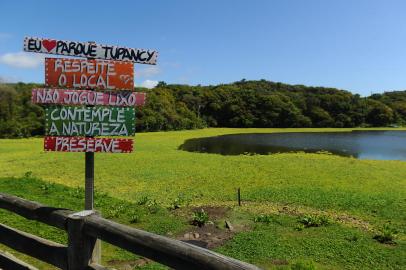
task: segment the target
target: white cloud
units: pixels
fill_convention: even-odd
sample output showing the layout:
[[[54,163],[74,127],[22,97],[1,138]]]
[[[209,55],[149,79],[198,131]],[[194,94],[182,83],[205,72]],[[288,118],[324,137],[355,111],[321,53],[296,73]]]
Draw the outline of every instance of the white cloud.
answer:
[[[19,52],[15,53],[7,53],[0,56],[0,63],[3,64],[18,68],[35,68],[43,64],[45,56],[40,54],[30,54],[22,52]]]
[[[149,78],[147,77],[152,77],[159,74],[162,71],[156,66],[148,66],[148,67],[141,69],[138,72],[136,68],[135,71],[135,76],[142,77],[144,77]]]
[[[142,82],[140,86],[143,87],[148,88],[150,89],[155,87],[158,83],[158,81],[150,80],[146,80]]]
[[[3,83],[14,83],[19,81],[20,80],[16,77],[12,76],[6,76],[0,75],[0,84]]]

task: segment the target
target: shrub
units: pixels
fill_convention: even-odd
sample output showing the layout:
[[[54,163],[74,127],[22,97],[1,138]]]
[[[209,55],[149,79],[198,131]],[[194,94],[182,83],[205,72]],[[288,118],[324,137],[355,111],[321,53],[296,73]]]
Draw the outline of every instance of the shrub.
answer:
[[[388,224],[385,224],[380,230],[373,238],[374,239],[381,243],[392,244],[396,243],[394,242],[397,232],[397,231]]]
[[[208,223],[209,218],[208,214],[204,211],[204,209],[199,210],[201,211],[195,211],[193,215],[192,221],[192,225],[198,226],[201,227],[206,224],[207,221]]]
[[[188,204],[189,201],[185,198],[184,194],[181,193],[172,201],[169,207],[170,210],[174,210],[178,209],[182,206],[186,204]]]
[[[329,225],[331,223],[330,219],[326,216],[323,215],[321,216],[307,214],[299,218],[299,223],[303,224],[305,228],[306,227],[317,227]]]
[[[137,202],[138,205],[144,205],[148,203],[148,201],[150,201],[149,197],[148,196],[144,196],[140,198]]]
[[[32,171],[28,171],[24,173],[24,177],[27,178],[33,178],[33,172]]]
[[[121,204],[113,204],[110,209],[109,208],[106,214],[106,218],[117,218],[122,214],[124,213],[125,209],[125,205]]]
[[[130,218],[129,222],[133,224],[136,223],[140,222],[140,218],[141,219],[140,215],[136,213],[132,213],[130,217]]]
[[[149,213],[154,214],[158,212],[160,207],[159,206],[157,202],[155,201],[157,200],[149,200],[146,205],[148,209]]]
[[[51,189],[55,186],[53,185],[55,184],[46,182],[40,186],[41,190],[45,193],[47,193],[45,194],[49,193],[50,189]]]
[[[254,219],[254,222],[266,223],[268,224],[272,222],[272,217],[270,215],[266,215],[262,214],[258,216],[257,215]]]
[[[296,225],[294,229],[298,231],[302,231],[305,227],[302,223],[300,223]]]

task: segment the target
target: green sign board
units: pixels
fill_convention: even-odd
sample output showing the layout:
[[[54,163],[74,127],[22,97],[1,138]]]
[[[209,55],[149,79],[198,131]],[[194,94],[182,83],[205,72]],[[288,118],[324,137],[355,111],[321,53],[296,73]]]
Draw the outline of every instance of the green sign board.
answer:
[[[53,136],[131,136],[135,134],[135,113],[134,108],[130,107],[80,107],[66,106],[62,107],[52,106],[46,108],[46,135]]]

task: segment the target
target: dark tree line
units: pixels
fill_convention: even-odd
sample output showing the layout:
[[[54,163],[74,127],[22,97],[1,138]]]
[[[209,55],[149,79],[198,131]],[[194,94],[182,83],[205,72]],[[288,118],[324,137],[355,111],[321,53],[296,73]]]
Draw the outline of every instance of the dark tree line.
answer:
[[[208,86],[168,85],[161,81],[155,89],[135,89],[148,92],[147,103],[144,107],[136,109],[136,121],[137,131],[150,131],[192,129],[207,127],[344,127],[406,125],[406,91],[387,92],[382,94],[374,94],[369,97],[364,97],[342,90],[320,87],[309,87],[301,85],[291,85],[263,80],[257,81],[250,81],[242,80],[236,83]],[[26,137],[44,134],[44,107],[31,103],[31,89],[40,85],[18,83],[0,85],[0,137]]]

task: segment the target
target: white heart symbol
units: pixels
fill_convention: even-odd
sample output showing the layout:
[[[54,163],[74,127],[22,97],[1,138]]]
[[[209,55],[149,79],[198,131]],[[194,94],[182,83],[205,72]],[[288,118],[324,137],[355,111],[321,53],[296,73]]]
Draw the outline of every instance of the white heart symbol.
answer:
[[[120,75],[120,80],[121,80],[125,83],[126,83],[131,80],[131,76],[129,75]]]

